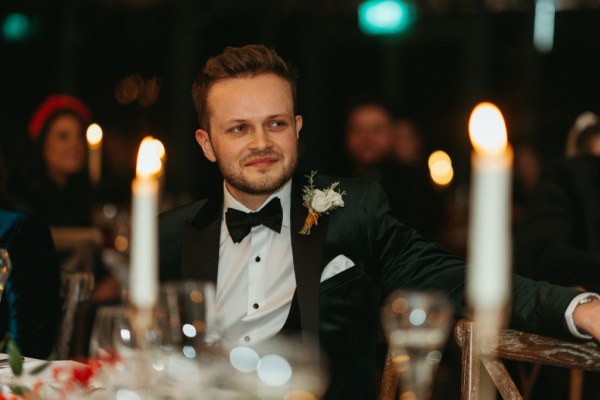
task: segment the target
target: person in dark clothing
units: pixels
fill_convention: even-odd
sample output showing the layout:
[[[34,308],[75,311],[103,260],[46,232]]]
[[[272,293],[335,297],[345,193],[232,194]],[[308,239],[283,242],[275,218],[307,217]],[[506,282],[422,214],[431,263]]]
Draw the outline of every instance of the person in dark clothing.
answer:
[[[23,355],[35,358],[46,358],[51,354],[56,338],[60,307],[59,294],[60,285],[58,264],[51,236],[47,225],[21,212],[9,209],[4,189],[4,170],[0,154],[0,247],[8,251],[13,266],[6,282],[0,304],[0,338],[8,334],[15,340]]]
[[[10,189],[17,207],[53,226],[88,226],[91,222],[91,213],[93,201],[92,190],[86,167],[86,153],[85,130],[91,119],[91,112],[81,101],[71,96],[63,95],[50,95],[36,110],[28,126],[32,145],[32,149],[21,173],[12,181]]]
[[[515,266],[518,273],[537,280],[543,280],[562,285],[576,287],[595,292],[600,292],[600,156],[591,156],[587,155],[559,161],[552,165],[543,173],[539,183],[534,191],[530,202],[517,229],[515,248]],[[569,386],[569,373],[563,369],[546,367],[540,371],[538,382],[547,382],[535,386],[531,398],[549,400],[566,398]],[[584,399],[597,399],[600,394],[600,376],[596,373],[586,373],[584,379]]]

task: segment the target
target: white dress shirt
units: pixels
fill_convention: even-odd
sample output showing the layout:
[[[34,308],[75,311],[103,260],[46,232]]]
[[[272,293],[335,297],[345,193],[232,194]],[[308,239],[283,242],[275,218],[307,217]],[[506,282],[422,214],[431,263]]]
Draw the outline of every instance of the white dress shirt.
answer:
[[[284,325],[289,313],[296,285],[291,247],[290,219],[291,179],[280,190],[269,197],[259,209],[263,208],[273,197],[279,197],[283,211],[282,226],[280,234],[262,225],[253,227],[248,235],[240,243],[234,243],[225,224],[225,213],[229,207],[245,212],[254,212],[235,200],[224,185],[224,199],[223,218],[221,228],[216,300],[221,312],[222,332],[226,342],[251,345],[269,338],[279,332]]]

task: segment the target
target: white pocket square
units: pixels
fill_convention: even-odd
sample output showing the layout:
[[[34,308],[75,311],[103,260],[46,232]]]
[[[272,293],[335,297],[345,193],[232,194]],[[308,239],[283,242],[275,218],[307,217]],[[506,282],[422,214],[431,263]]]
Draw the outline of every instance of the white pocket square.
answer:
[[[320,282],[324,282],[326,280],[346,270],[347,270],[355,265],[353,261],[345,256],[340,254],[328,263],[324,269],[321,275]]]

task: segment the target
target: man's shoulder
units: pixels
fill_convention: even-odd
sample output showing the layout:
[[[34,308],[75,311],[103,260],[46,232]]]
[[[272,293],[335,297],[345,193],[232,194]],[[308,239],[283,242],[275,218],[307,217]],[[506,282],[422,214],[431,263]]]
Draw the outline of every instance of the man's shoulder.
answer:
[[[195,201],[191,203],[179,206],[171,210],[164,212],[159,215],[159,221],[161,226],[167,226],[175,224],[182,224],[191,221],[198,213],[207,202],[206,198],[201,200]]]

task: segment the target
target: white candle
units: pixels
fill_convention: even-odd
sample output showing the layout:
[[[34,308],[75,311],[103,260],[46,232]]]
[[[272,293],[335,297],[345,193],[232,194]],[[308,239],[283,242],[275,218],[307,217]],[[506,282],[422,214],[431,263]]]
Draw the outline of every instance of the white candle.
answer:
[[[159,183],[159,190],[160,194],[159,203],[162,198],[165,185],[166,178],[164,172],[165,172],[166,154],[166,150],[164,144],[159,140],[155,138],[156,145],[159,153],[159,157],[162,165],[162,168],[158,175]]]
[[[102,156],[102,143],[103,133],[101,128],[98,124],[94,123],[87,128],[86,136],[88,145],[88,165],[90,180],[93,186],[98,184],[101,176]]]
[[[162,167],[157,146],[153,138],[147,136],[140,145],[137,162],[137,172],[132,184],[132,213],[130,277],[129,276],[130,302],[139,309],[149,309],[156,303],[158,288],[158,250],[157,229],[158,195],[159,190],[158,175]]]
[[[473,110],[469,123],[469,132],[475,150],[472,155],[471,208],[469,225],[467,291],[467,299],[470,305],[475,311],[475,319],[485,319],[486,324],[492,324],[488,327],[496,332],[502,324],[510,290],[511,254],[511,174],[513,155],[507,140],[506,126],[500,110],[492,103],[481,103]]]

